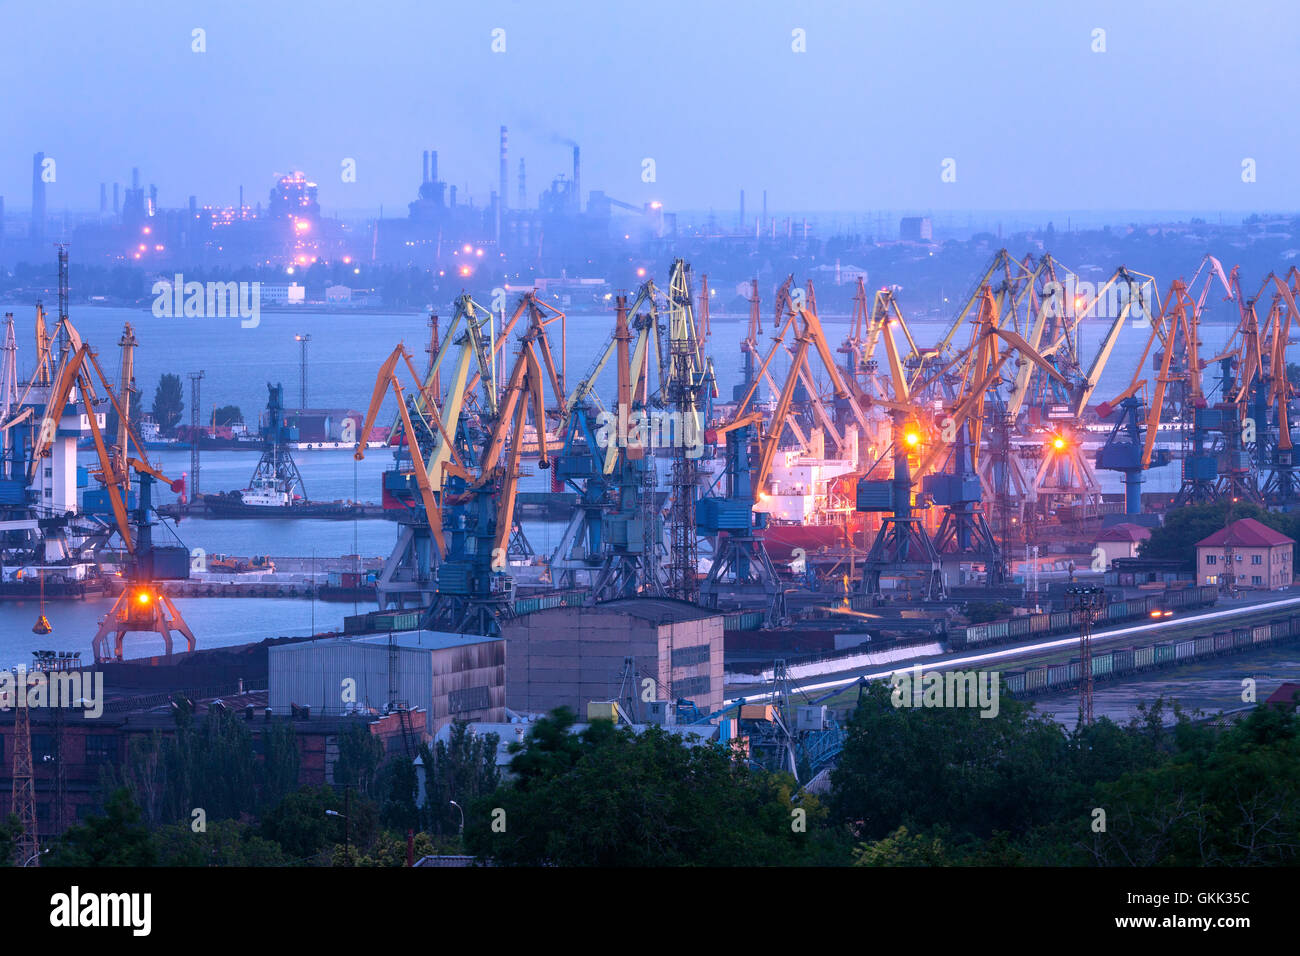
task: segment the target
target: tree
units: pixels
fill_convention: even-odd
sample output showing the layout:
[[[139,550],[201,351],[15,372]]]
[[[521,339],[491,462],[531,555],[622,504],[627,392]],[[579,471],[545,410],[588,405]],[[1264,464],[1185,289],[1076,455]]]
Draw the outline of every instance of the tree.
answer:
[[[371,794],[378,770],[384,755],[383,743],[364,725],[353,725],[338,737],[339,754],[334,773],[335,785],[355,788],[363,794]]]
[[[7,818],[0,820],[0,866],[21,865],[24,861],[15,859],[19,842],[23,834],[23,828],[21,820],[16,813],[10,813]]]
[[[1183,562],[1189,569],[1195,566],[1197,542],[1224,528],[1228,522],[1228,507],[1225,502],[1182,507],[1168,512],[1162,525],[1152,529],[1150,537],[1140,545],[1139,553],[1142,558]],[[1273,529],[1296,539],[1298,528],[1297,516],[1270,511],[1248,502],[1237,502],[1232,505],[1232,520],[1252,518]]]
[[[235,405],[225,405],[217,408],[214,413],[214,424],[218,426],[228,426],[237,423],[241,423],[245,420],[239,407]]]
[[[196,832],[186,823],[175,824],[159,828],[153,832],[159,867],[235,866],[239,867],[280,866],[293,864],[279,845],[259,835],[252,825],[233,820],[210,821],[204,830]]]
[[[455,836],[460,830],[460,812],[450,804],[453,800],[464,809],[481,796],[494,792],[500,784],[500,772],[496,762],[499,737],[495,734],[478,735],[469,730],[468,722],[456,721],[450,726],[448,741],[437,741],[433,747],[422,745],[420,755],[426,773],[425,780],[427,825],[434,834]]]
[[[575,715],[563,707],[535,724],[510,765],[516,781],[475,802],[467,814],[465,838],[470,851],[505,865],[663,866],[668,865],[741,866],[790,864],[810,860],[824,812],[810,795],[795,802],[793,777],[748,770],[721,746],[690,746],[663,728],[651,727],[640,733],[599,720],[578,734],[571,733]]]
[[[262,820],[259,832],[261,836],[278,844],[289,858],[299,860],[318,859],[335,845],[347,844],[363,849],[370,846],[377,832],[377,812],[374,804],[354,792],[349,796],[329,786],[308,786],[291,793],[278,805],[266,813]]]
[[[171,430],[180,422],[184,408],[182,383],[179,375],[164,373],[161,377],[153,397],[152,412],[154,419],[163,431]]]
[[[71,827],[60,838],[42,862],[49,866],[97,867],[118,866],[152,866],[156,860],[155,848],[139,807],[125,788],[119,788],[110,795],[103,816],[93,815],[83,824]]]

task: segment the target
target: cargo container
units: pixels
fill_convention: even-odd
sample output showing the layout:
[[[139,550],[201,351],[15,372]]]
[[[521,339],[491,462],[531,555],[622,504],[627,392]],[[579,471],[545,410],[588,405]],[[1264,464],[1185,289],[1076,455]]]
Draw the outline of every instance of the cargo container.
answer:
[[[1175,644],[1175,659],[1179,661],[1190,660],[1196,656],[1196,644],[1195,640],[1185,640]]]
[[[1002,674],[1001,679],[1009,693],[1013,695],[1023,694],[1025,691],[1026,678],[1024,670]]]
[[[1213,635],[1206,635],[1195,638],[1196,651],[1194,656],[1198,658],[1212,656],[1214,649],[1214,639]]]
[[[1047,686],[1047,670],[1044,666],[1030,669],[1025,672],[1025,685],[1026,691],[1035,691],[1043,689]]]
[[[1117,674],[1125,674],[1133,670],[1135,665],[1135,651],[1131,648],[1126,649],[1118,649],[1112,652],[1112,673]]]
[[[1151,645],[1134,648],[1134,669],[1146,669],[1154,666],[1154,646]]]
[[[1153,646],[1155,657],[1154,663],[1157,666],[1174,661],[1174,646],[1170,643],[1158,643]]]

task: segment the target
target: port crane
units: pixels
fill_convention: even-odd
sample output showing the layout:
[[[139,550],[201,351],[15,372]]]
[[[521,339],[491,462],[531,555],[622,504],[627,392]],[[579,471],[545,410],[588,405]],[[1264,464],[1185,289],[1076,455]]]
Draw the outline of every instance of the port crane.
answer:
[[[664,524],[658,507],[653,447],[662,429],[652,430],[650,414],[655,408],[650,382],[650,359],[658,340],[660,326],[653,282],[647,279],[630,308],[625,295],[615,297],[615,330],[592,366],[565,401],[561,429],[565,444],[551,471],[555,487],[567,482],[578,493],[579,503],[550,561],[554,585],[572,588],[584,574],[590,585],[588,602],[626,596],[662,594],[660,567]],[[596,390],[598,378],[612,360],[616,376],[615,411],[604,411]],[[663,382],[667,372],[659,366],[659,381]]]
[[[155,632],[162,636],[168,656],[173,652],[173,631],[185,636],[189,652],[196,648],[195,636],[168,595],[156,585],[162,580],[179,580],[189,578],[190,554],[186,548],[155,546],[152,536],[152,486],[159,481],[178,492],[183,485],[170,479],[149,463],[144,447],[130,422],[129,409],[120,401],[89,346],[81,342],[69,323],[64,322],[71,351],[64,354],[51,385],[50,397],[32,450],[31,481],[57,436],[58,422],[68,405],[80,402],[90,429],[99,466],[94,475],[102,484],[114,527],[121,540],[125,557],[123,573],[127,585],[101,621],[91,643],[97,661],[122,660],[125,635],[135,632]],[[108,445],[95,412],[96,380],[126,427],[121,431],[127,442],[127,449]],[[137,500],[133,508],[128,495],[133,472],[137,483]]]

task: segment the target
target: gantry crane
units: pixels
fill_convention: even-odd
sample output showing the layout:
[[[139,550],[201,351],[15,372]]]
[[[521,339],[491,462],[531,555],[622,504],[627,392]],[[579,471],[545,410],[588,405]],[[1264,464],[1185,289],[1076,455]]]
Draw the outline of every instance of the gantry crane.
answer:
[[[91,642],[96,661],[122,660],[125,635],[135,632],[156,632],[162,636],[168,656],[173,650],[172,631],[185,635],[189,652],[195,650],[196,638],[168,595],[156,586],[159,581],[189,578],[190,554],[184,547],[155,547],[152,537],[152,485],[158,480],[179,491],[182,483],[169,479],[149,463],[144,447],[130,422],[129,409],[125,407],[104,374],[96,356],[65,319],[59,326],[67,331],[70,349],[59,365],[33,449],[31,481],[54,441],[66,407],[80,402],[92,436],[99,467],[93,476],[103,483],[115,529],[120,538],[125,556],[123,573],[126,586],[101,622]],[[126,428],[121,431],[129,447],[122,449],[107,444],[95,411],[96,379]],[[138,486],[136,508],[130,508],[129,491],[132,471]]]
[[[561,427],[565,444],[551,471],[557,484],[567,481],[579,496],[578,506],[550,560],[553,583],[559,588],[578,585],[580,575],[585,575],[590,586],[588,601],[663,593],[660,568],[664,524],[658,506],[651,436],[647,434],[650,414],[654,409],[650,377],[650,359],[660,331],[653,281],[646,280],[630,308],[624,295],[616,297],[616,325],[610,339],[588,372],[566,399]],[[615,367],[616,387],[614,412],[603,410],[595,385],[612,358]],[[661,367],[660,382],[667,372]]]

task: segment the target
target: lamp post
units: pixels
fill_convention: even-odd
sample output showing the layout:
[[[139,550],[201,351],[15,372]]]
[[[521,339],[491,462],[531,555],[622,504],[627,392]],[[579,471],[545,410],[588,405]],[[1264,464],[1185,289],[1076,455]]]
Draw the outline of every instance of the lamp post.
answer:
[[[451,806],[456,807],[460,815],[460,821],[458,833],[463,839],[464,821],[464,817],[463,810],[459,804],[454,800],[450,800],[449,802]]]

